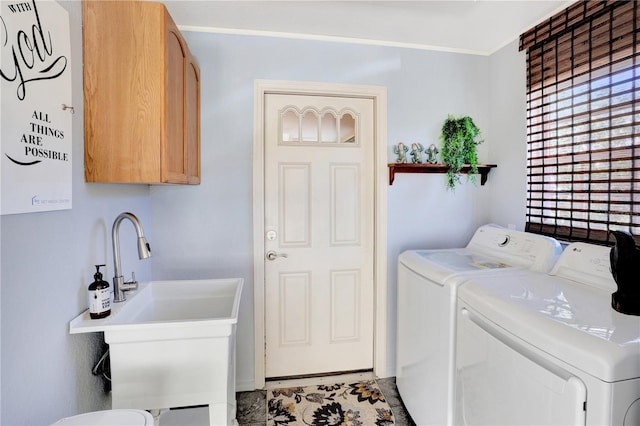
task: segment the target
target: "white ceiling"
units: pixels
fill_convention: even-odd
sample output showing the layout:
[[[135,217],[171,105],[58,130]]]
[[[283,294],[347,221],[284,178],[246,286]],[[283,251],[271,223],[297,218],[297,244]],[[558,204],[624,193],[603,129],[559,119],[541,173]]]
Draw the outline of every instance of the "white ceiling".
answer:
[[[491,54],[516,38],[523,32],[571,4],[573,0],[474,0],[372,1],[343,1],[311,0],[283,1],[270,0],[254,1],[236,0],[232,1],[202,0],[163,0],[175,22],[181,29],[245,34],[253,34],[341,40],[388,45],[393,45],[479,54]]]

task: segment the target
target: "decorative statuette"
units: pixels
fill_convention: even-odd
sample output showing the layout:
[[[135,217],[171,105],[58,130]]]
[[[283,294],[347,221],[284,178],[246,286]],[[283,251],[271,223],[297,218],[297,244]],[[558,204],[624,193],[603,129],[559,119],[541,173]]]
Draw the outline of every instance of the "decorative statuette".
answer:
[[[405,163],[407,162],[406,155],[407,151],[408,153],[408,147],[406,146],[401,142],[398,143],[398,144],[394,146],[394,152],[397,156],[396,163]]]
[[[422,152],[424,151],[424,147],[419,143],[412,143],[411,148],[412,148],[410,152],[411,156],[412,163],[417,164],[421,163],[422,162],[421,153]]]
[[[431,144],[427,150],[425,151],[427,156],[425,162],[429,164],[436,164],[437,162],[437,155],[439,151],[435,145],[436,144]]]

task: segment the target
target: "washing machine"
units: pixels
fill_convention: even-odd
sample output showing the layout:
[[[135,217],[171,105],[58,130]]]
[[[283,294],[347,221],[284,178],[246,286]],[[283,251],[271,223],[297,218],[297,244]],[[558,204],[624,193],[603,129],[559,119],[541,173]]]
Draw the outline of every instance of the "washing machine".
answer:
[[[485,225],[478,228],[465,248],[405,251],[398,257],[396,382],[398,390],[409,413],[418,425],[438,425],[451,424],[453,420],[454,364],[457,287],[466,277],[478,275],[497,275],[516,270],[530,270],[548,272],[553,266],[562,250],[559,243],[551,238],[508,229],[494,225]]]
[[[640,425],[640,316],[620,314],[611,307],[611,295],[617,288],[610,271],[609,248],[582,243],[573,243],[566,248],[550,274],[516,271],[497,277],[474,277],[461,285],[458,294],[455,425]]]

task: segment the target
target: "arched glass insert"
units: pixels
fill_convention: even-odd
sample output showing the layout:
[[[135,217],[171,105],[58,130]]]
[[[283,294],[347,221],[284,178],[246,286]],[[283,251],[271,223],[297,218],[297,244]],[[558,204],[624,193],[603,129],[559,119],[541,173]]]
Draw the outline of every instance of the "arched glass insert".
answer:
[[[355,131],[356,131],[356,123],[355,116],[348,112],[344,112],[340,120],[340,138],[339,143],[357,143]]]
[[[321,143],[338,143],[338,134],[337,115],[332,111],[326,111],[322,113],[321,124]]]
[[[282,142],[299,142],[300,140],[299,127],[300,129],[300,119],[299,115],[296,111],[292,110],[287,110],[282,116],[281,124],[282,132]]]
[[[319,118],[317,112],[312,110],[308,110],[303,113],[302,119],[302,142],[308,143],[313,142],[318,142],[319,138]]]

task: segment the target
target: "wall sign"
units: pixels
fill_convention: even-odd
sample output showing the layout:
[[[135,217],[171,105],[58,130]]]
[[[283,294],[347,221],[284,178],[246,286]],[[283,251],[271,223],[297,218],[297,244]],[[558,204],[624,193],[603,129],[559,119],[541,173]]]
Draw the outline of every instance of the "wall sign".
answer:
[[[2,0],[0,12],[1,85],[0,136],[0,214],[9,214],[69,209],[72,205],[72,100],[69,17],[67,11],[54,0],[36,0],[20,2]]]

